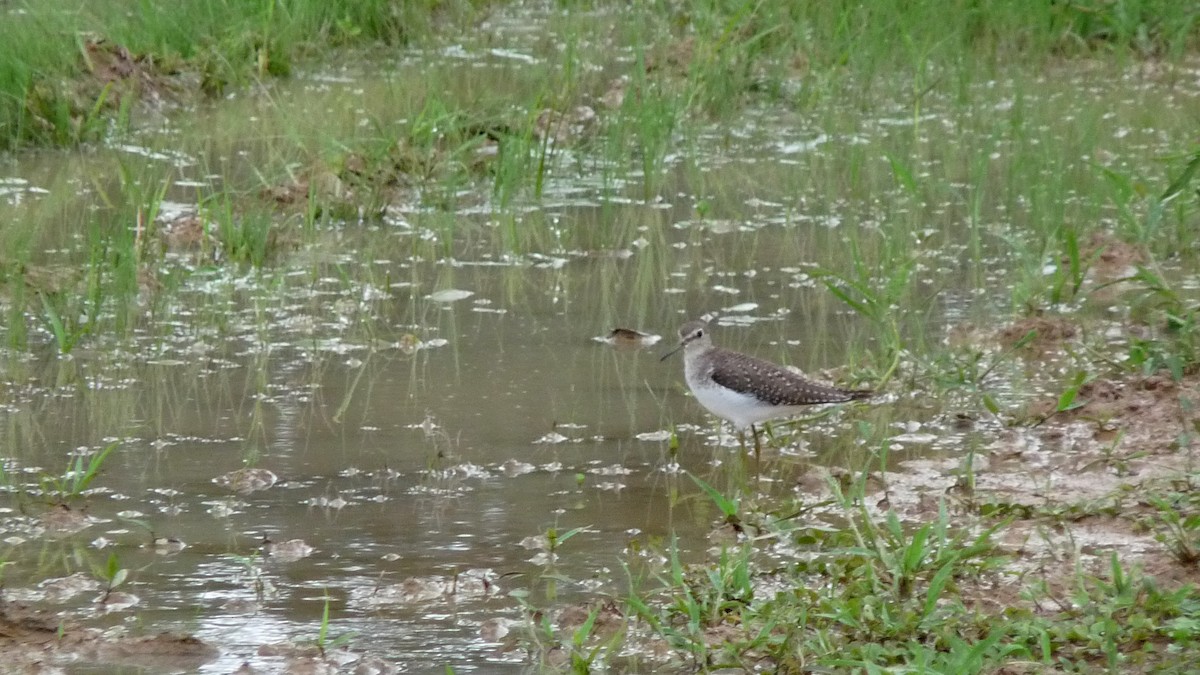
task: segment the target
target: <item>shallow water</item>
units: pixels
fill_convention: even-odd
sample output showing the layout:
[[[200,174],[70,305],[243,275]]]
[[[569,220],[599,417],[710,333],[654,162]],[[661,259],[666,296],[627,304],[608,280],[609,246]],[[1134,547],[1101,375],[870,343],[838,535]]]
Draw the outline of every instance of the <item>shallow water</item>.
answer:
[[[167,260],[183,280],[175,301],[147,313],[132,345],[94,336],[69,357],[54,357],[48,344],[29,355],[8,353],[0,425],[11,498],[0,515],[6,586],[69,617],[91,617],[101,625],[182,630],[221,647],[202,672],[228,672],[244,662],[278,669],[290,656],[260,649],[261,645],[315,641],[327,600],[330,639],[348,635],[350,646],[416,672],[516,672],[526,659],[501,633],[522,631],[525,614],[514,591],[533,607],[560,606],[624,584],[619,558],[677,539],[690,559],[702,558],[717,511],[682,471],[726,489],[745,474],[737,443],[687,397],[679,358],[659,362],[681,322],[716,311],[719,343],[813,371],[836,366],[880,347],[875,327],[849,310],[811,277],[812,264],[849,274],[856,254],[881,263],[873,278],[887,279],[886,233],[915,246],[915,283],[900,314],[909,339],[941,342],[952,328],[1009,311],[1014,240],[1036,194],[989,199],[972,212],[971,171],[1002,175],[1006,157],[993,125],[1010,124],[1011,97],[1001,82],[981,84],[981,110],[968,115],[950,99],[929,98],[920,117],[894,112],[817,119],[769,106],[680,142],[690,154],[667,158],[660,198],[645,204],[637,170],[601,182],[590,171],[554,173],[544,196],[495,211],[487,185],[472,186],[449,236],[422,205],[397,205],[379,227],[337,222],[259,275],[180,254]],[[964,453],[980,427],[953,428],[954,403],[916,394],[847,409],[808,427],[767,461],[766,484],[783,493],[810,462],[864,468],[874,455],[855,434],[861,421],[896,439],[892,461]],[[166,198],[188,204],[197,184],[250,173],[255,159],[220,149],[254,147],[254,125],[202,150],[163,154],[174,133],[145,132],[145,153],[126,143],[86,157],[33,157],[0,171],[10,214],[33,208],[56,191],[76,191],[81,209],[105,190],[107,161],[168,163],[180,169]],[[271,96],[277,107],[310,106],[340,119],[359,109],[382,115],[400,76],[367,79],[338,72],[309,73]],[[39,474],[61,474],[71,452],[92,452],[118,443],[66,533],[56,532],[42,515]],[[1081,116],[1123,87],[1110,128],[1125,150],[1169,148],[1171,139],[1131,121],[1145,92],[1139,82],[1092,84],[1093,74],[1061,74],[1082,91]],[[514,50],[475,46],[408,55],[400,65],[460,62],[464,73],[513,69],[531,37],[514,29]],[[120,590],[137,598],[129,609],[97,605],[103,586],[87,586],[50,603],[40,581],[80,572],[95,579],[111,554],[130,575]],[[488,233],[503,226],[498,212],[537,232],[519,255],[498,250]],[[915,151],[916,175],[930,188],[915,196],[896,184],[884,154]],[[217,481],[247,466],[272,472],[275,484],[243,495]],[[1055,377],[1052,369],[995,386],[1001,399],[1020,402]],[[619,326],[663,336],[651,348],[619,349],[597,340]],[[1062,106],[1059,82],[1046,82],[1044,98],[1027,94],[1021,106]],[[50,259],[78,244],[78,233],[46,233]],[[543,542],[552,527],[560,534],[583,528],[549,557]],[[600,168],[602,158],[566,149],[560,162]],[[262,544],[297,540],[298,552],[262,554]],[[194,123],[219,127],[221,111],[206,111]],[[677,459],[665,439],[673,428],[681,440]]]

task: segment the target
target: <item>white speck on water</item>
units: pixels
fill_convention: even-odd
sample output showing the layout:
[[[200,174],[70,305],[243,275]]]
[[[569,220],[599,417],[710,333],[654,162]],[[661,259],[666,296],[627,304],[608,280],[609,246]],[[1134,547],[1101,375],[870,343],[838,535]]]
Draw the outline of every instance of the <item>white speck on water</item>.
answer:
[[[443,289],[426,296],[426,299],[436,302],[449,303],[468,298],[474,295],[473,291],[457,289]]]

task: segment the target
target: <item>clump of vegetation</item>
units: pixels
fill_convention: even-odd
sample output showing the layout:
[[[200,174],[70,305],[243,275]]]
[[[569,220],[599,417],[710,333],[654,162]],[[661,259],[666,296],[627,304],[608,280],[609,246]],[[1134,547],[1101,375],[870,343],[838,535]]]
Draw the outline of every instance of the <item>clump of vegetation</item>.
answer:
[[[69,459],[67,468],[59,475],[45,474],[41,477],[41,492],[60,505],[80,498],[99,474],[105,462],[118,445],[115,441],[94,452],[77,452]]]
[[[138,100],[190,104],[190,88],[215,97],[247,83],[290,75],[294,62],[320,50],[366,44],[401,45],[425,39],[440,22],[459,22],[478,9],[471,0],[438,3],[436,10],[420,4],[375,0],[351,3],[327,3],[308,0],[256,3],[205,0],[180,6],[148,2],[132,13],[123,2],[94,2],[82,7],[56,0],[5,6],[0,24],[0,42],[7,46],[0,60],[0,152],[24,145],[68,145],[97,140],[107,133],[111,122],[124,129]]]
[[[873,515],[847,498],[842,526],[819,522],[806,525],[744,512],[738,520],[762,526],[752,537],[747,531],[741,543],[722,545],[705,564],[684,565],[674,543],[660,554],[665,566],[642,562],[627,568],[631,589],[608,605],[590,607],[587,622],[563,621],[567,632],[559,638],[547,618],[537,630],[539,654],[549,664],[569,665],[576,671],[617,665],[675,667],[703,670],[767,668],[787,673],[815,668],[947,672],[984,672],[1018,664],[1074,669],[1101,663],[1110,669],[1185,669],[1200,650],[1200,596],[1191,584],[1168,590],[1139,570],[1126,567],[1114,553],[1104,574],[1047,571],[1037,579],[1008,572],[1011,555],[997,541],[1016,516],[997,520],[981,531],[968,532],[954,524],[944,501],[931,522],[902,524],[894,512]],[[759,549],[764,542],[791,541],[802,561],[780,565]],[[1179,542],[1180,521],[1168,517],[1171,541]],[[738,500],[718,495],[723,510]],[[565,663],[558,651],[571,655]]]

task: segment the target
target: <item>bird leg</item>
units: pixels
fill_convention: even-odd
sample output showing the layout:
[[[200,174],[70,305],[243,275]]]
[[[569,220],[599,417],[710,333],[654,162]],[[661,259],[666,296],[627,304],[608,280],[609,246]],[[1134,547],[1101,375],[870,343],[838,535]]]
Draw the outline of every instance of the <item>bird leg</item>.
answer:
[[[761,449],[759,435],[757,428],[752,423],[750,427],[754,442],[755,466],[755,475],[756,485],[761,477]]]
[[[756,468],[760,461],[761,451],[760,441],[757,428],[752,424],[750,427],[753,437],[756,463]]]
[[[757,427],[751,424],[749,428],[753,436],[754,443],[755,465],[755,469],[756,481],[760,473],[760,459],[761,451]],[[747,449],[744,429],[739,427],[735,427],[738,435],[739,443],[743,458],[745,457]]]

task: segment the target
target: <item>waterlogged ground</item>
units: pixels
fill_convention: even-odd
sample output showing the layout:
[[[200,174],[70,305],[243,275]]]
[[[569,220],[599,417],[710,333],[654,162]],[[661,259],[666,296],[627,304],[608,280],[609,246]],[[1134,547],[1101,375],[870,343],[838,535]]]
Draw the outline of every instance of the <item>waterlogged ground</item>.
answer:
[[[1200,70],[1082,63],[1012,82],[1006,77],[935,87],[916,110],[906,102],[797,108],[761,101],[730,122],[690,121],[664,133],[674,148],[656,165],[606,145],[617,112],[599,94],[618,96],[635,58],[631,49],[594,63],[597,100],[559,125],[541,195],[501,195],[489,177],[450,186],[395,181],[381,192],[382,218],[330,217],[300,228],[294,192],[342,197],[359,157],[318,134],[323,126],[352,137],[378,125],[402,125],[414,71],[443,72],[450,91],[486,98],[522,86],[521,69],[556,58],[556,44],[524,20],[496,20],[493,40],[371,58],[367,66],[316,68],[269,92],[251,91],[80,156],[50,155],[9,161],[0,171],[5,217],[16,220],[52,208],[75,214],[131,194],[121,175],[170,175],[156,213],[164,254],[139,282],[131,338],[88,333],[65,355],[57,354],[53,323],[29,313],[29,349],[6,352],[0,396],[6,498],[0,511],[6,629],[28,664],[153,672],[318,667],[360,672],[517,672],[529,667],[528,628],[548,613],[570,626],[569,611],[626,589],[625,561],[657,562],[674,539],[687,561],[700,561],[723,535],[718,508],[687,473],[730,495],[751,484],[760,494],[827,499],[838,477],[871,472],[870,505],[916,519],[936,512],[944,495],[962,493],[969,463],[973,490],[1003,510],[1093,499],[1187,465],[1190,386],[1159,377],[1132,388],[1099,379],[1079,396],[1091,405],[1031,426],[1011,421],[1050,415],[1078,367],[1074,352],[1124,344],[1130,329],[1119,288],[1054,308],[1072,319],[1014,325],[1024,303],[1044,288],[1062,254],[1024,227],[1046,210],[1047,184],[1086,182],[1103,166],[1113,174],[1114,196],[1085,193],[1056,206],[1064,220],[1125,226],[1120,184],[1159,175],[1153,159],[1178,150],[1180,121],[1200,106]],[[846,383],[872,387],[891,359],[885,326],[851,310],[820,282],[818,268],[885,286],[903,263],[912,273],[887,309],[908,348],[877,401],[834,411],[797,428],[779,426],[759,468],[687,395],[678,358],[659,362],[680,322],[715,315],[716,341]],[[263,268],[222,261],[218,245],[186,229],[210,216],[197,198],[256,174],[268,141],[287,134],[326,157],[324,168],[295,167],[295,181],[275,180],[261,198],[278,200],[277,240]],[[1009,533],[1035,567],[1057,545],[1104,560],[1110,550],[1150,550],[1151,536],[1093,524],[1070,545],[1030,530]],[[67,229],[42,233],[41,274],[68,277],[88,234]],[[914,365],[937,349],[991,371],[981,385],[950,387]],[[1111,238],[1083,242],[1099,259],[1082,283],[1092,286],[1126,275],[1142,260]],[[79,495],[68,494],[90,460],[113,448]],[[1197,280],[1167,264],[1164,272],[1194,295]],[[764,566],[797,554],[784,545],[763,552]],[[651,338],[606,340],[613,328],[637,329]],[[465,161],[487,162],[494,150],[482,139]],[[1037,342],[1005,351],[1036,327]],[[787,86],[806,87],[801,71]]]

